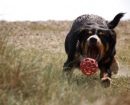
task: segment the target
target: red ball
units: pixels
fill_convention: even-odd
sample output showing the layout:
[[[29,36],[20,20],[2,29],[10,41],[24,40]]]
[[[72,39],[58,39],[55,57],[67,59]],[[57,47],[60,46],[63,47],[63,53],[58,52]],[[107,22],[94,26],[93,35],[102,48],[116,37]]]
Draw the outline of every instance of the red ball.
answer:
[[[92,75],[96,73],[98,69],[98,64],[96,60],[91,58],[83,58],[85,59],[81,60],[80,64],[80,68],[83,73],[84,74],[88,76]]]

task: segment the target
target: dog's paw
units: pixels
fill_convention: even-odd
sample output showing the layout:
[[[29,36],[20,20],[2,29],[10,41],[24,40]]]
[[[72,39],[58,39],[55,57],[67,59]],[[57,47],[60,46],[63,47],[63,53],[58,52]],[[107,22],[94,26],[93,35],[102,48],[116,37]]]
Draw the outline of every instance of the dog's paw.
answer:
[[[111,83],[111,78],[107,76],[109,75],[105,74],[104,75],[101,79],[101,85],[105,88],[110,87]]]
[[[102,86],[105,88],[110,87],[111,83],[111,79],[109,78],[104,78],[106,79],[102,79],[101,82]]]
[[[73,69],[70,67],[63,67],[62,77],[65,79],[70,79],[71,78],[73,73]]]

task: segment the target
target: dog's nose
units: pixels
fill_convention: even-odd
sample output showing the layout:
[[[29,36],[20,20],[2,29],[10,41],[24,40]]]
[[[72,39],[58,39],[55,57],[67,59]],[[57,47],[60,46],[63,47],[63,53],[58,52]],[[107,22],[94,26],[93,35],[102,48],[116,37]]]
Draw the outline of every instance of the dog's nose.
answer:
[[[89,40],[89,44],[94,45],[97,43],[97,39],[93,37],[92,36]]]

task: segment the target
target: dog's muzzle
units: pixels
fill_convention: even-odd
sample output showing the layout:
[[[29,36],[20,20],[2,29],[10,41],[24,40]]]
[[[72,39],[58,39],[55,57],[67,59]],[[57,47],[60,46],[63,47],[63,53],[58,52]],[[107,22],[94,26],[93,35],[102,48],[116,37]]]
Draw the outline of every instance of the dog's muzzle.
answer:
[[[100,38],[96,35],[94,35],[90,36],[87,40],[87,44],[90,46],[97,46],[101,44],[101,42]]]
[[[103,55],[104,49],[103,45],[100,39],[97,35],[94,35],[90,36],[87,40],[87,49],[86,47],[87,51],[86,49],[86,55],[85,53],[86,56],[97,60],[98,62],[100,60]]]

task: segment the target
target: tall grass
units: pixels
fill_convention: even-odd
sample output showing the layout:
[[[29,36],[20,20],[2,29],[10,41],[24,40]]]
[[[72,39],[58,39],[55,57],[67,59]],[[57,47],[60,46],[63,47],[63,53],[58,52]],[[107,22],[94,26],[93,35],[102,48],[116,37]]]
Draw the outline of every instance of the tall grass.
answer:
[[[91,77],[87,77],[82,74],[79,70],[75,71],[69,83],[62,76],[62,67],[64,62],[66,58],[65,54],[60,52],[54,52],[46,50],[38,50],[37,48],[33,48],[31,47],[27,49],[21,48],[23,47],[18,48],[16,47],[16,43],[12,43],[12,44],[9,43],[9,39],[11,36],[10,32],[12,28],[8,26],[6,22],[6,25],[2,25],[0,35],[0,91],[0,105],[117,105],[117,104],[121,105],[122,102],[124,102],[123,105],[129,105],[130,101],[129,102],[130,92],[130,77],[125,76],[125,77],[121,76],[117,78],[113,78],[111,87],[107,88],[107,89],[102,87],[100,83],[99,75],[95,75]],[[121,57],[122,53],[119,48],[120,52],[118,58],[122,62],[124,62]],[[40,28],[36,27],[35,29],[37,30]],[[128,60],[125,62],[129,62],[129,59],[125,58]],[[126,65],[129,63],[125,63]],[[48,26],[51,27],[51,25]]]

